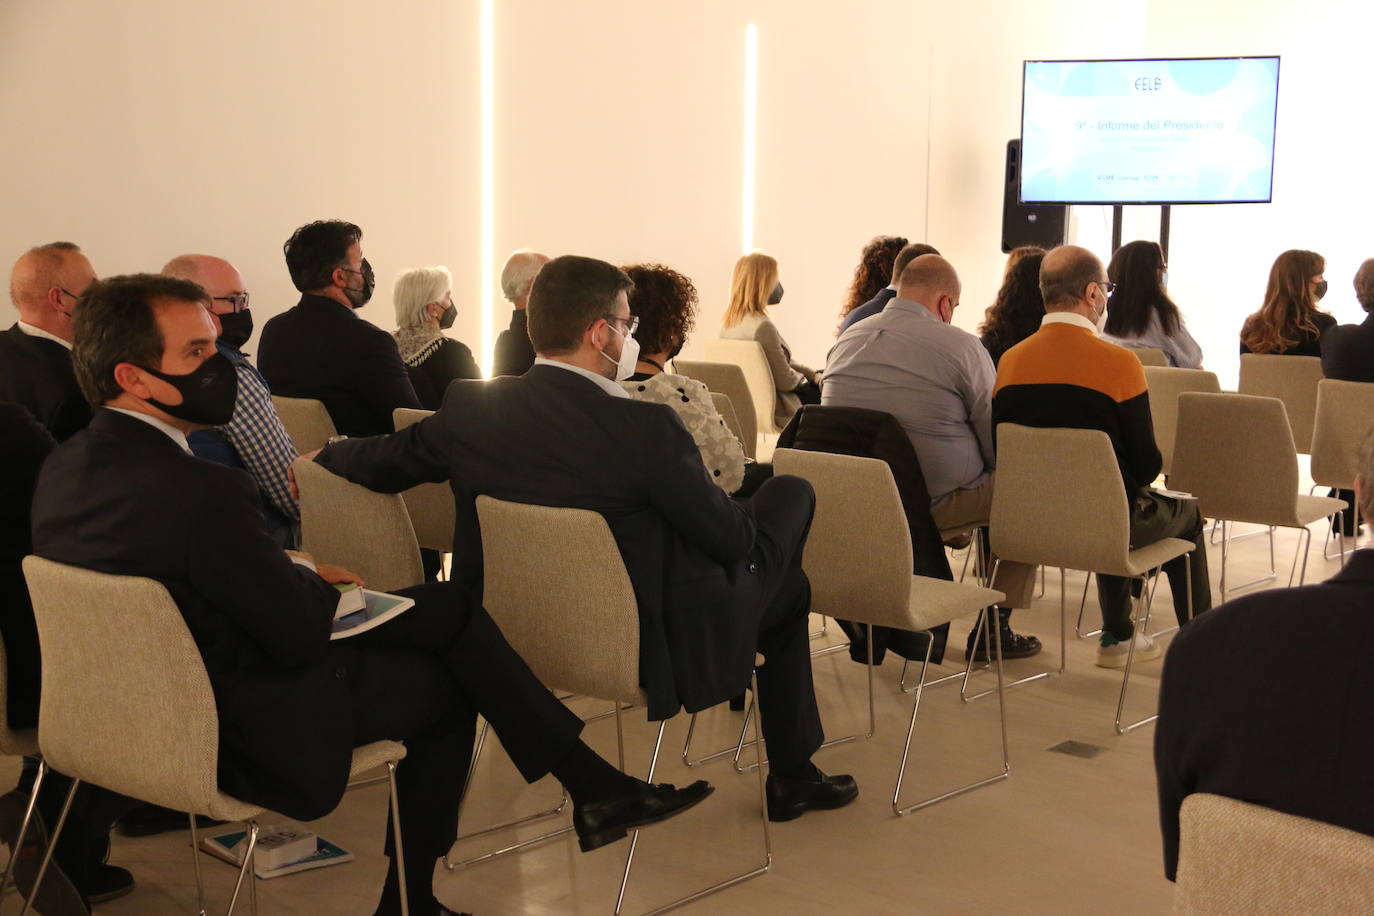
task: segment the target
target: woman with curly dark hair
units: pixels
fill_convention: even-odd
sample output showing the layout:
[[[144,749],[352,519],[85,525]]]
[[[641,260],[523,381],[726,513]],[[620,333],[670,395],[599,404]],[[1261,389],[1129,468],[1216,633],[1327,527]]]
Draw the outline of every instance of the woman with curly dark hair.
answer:
[[[1003,283],[997,294],[994,304],[987,309],[984,323],[979,327],[980,338],[996,367],[1006,351],[1038,330],[1045,313],[1044,304],[1039,285],[1039,274],[1045,251],[1036,247],[1026,252],[1019,248],[1013,250]]]
[[[641,348],[635,374],[621,384],[632,398],[667,405],[677,412],[698,446],[704,463],[713,480],[728,493],[735,493],[745,481],[746,461],[742,445],[729,430],[715,406],[710,393],[700,381],[664,371],[666,364],[679,353],[694,325],[698,294],[690,279],[669,267],[655,264],[642,264],[623,267],[635,285],[629,296],[629,306],[639,323],[634,335]]]
[[[897,255],[908,242],[902,237],[880,235],[869,241],[862,250],[860,260],[842,306],[839,317],[841,321],[855,309],[872,299],[893,280],[893,266]]]
[[[1260,310],[1246,318],[1240,334],[1240,353],[1321,356],[1320,340],[1323,333],[1338,324],[1333,316],[1318,309],[1317,304],[1328,288],[1324,276],[1325,260],[1319,253],[1305,250],[1288,250],[1279,255],[1272,267],[1263,303]]]

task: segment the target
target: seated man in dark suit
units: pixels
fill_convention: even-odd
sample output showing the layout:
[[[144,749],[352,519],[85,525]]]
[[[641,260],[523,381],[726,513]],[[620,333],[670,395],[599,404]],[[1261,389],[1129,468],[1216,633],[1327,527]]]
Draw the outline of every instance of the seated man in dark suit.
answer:
[[[77,246],[69,242],[55,242],[30,249],[15,263],[10,280],[11,299],[20,316],[19,321],[0,336],[0,399],[22,405],[60,442],[86,425],[90,418],[90,409],[81,394],[72,370],[70,353],[75,302],[96,277],[90,263]]]
[[[842,334],[850,327],[857,322],[881,312],[897,293],[898,281],[907,265],[917,257],[927,254],[939,254],[937,249],[925,243],[909,243],[900,250],[894,261],[890,284],[876,294],[873,298],[859,306],[844,317],[838,333]]]
[[[508,328],[499,334],[494,349],[492,376],[521,375],[534,364],[535,353],[527,331],[527,306],[533,283],[540,269],[550,259],[545,255],[528,250],[513,252],[504,265],[500,278],[502,294],[514,306]]]
[[[283,247],[293,285],[303,294],[298,304],[268,321],[262,331],[259,349],[259,368],[275,395],[323,401],[340,435],[365,436],[392,432],[394,408],[421,408],[394,337],[356,314],[370,299],[375,286],[374,272],[361,251],[361,231],[356,225],[338,220],[313,222],[296,230]]]
[[[1367,259],[1361,265],[1354,278],[1354,286],[1357,300],[1368,315],[1361,324],[1340,325],[1325,332],[1321,339],[1321,363],[1326,378],[1374,384],[1374,259]],[[1356,536],[1355,513],[1351,511],[1342,515],[1343,534],[1348,538]],[[1355,505],[1353,492],[1344,490],[1332,490],[1329,495],[1345,500],[1351,507]]]
[[[652,720],[713,706],[745,691],[756,650],[766,657],[759,671],[760,709],[772,771],[768,779],[769,817],[786,821],[814,808],[838,808],[858,795],[850,776],[827,777],[809,762],[823,737],[812,684],[807,628],[810,592],[800,561],[815,502],[808,483],[793,477],[774,478],[760,487],[749,505],[733,501],[714,483],[681,419],[666,405],[632,400],[616,382],[633,374],[638,350],[626,294],[634,284],[623,271],[600,260],[566,255],[543,265],[528,306],[530,334],[540,358],[524,376],[452,383],[439,413],[394,435],[329,444],[316,459],[332,471],[375,490],[397,492],[424,481],[449,481],[456,495],[455,577],[477,600],[482,588],[482,544],[474,500],[477,496],[598,511],[606,518],[632,582],[641,619],[641,675]]]
[[[1166,876],[1175,879],[1179,852],[1179,809],[1189,793],[1215,793],[1374,836],[1374,781],[1370,780],[1369,761],[1374,758],[1374,671],[1361,652],[1374,636],[1374,548],[1354,551],[1343,568],[1323,584],[1262,591],[1230,601],[1180,630],[1166,656],[1161,687],[1155,753]],[[1374,514],[1374,433],[1371,429],[1362,446],[1356,493],[1363,511]],[[1317,665],[1293,665],[1295,657],[1319,660]]]
[[[233,410],[237,383],[233,364],[214,348],[216,333],[200,286],[168,277],[137,275],[97,283],[83,298],[75,329],[74,368],[90,403],[100,406],[88,428],[52,452],[40,476],[33,508],[34,551],[49,559],[102,572],[149,577],[167,586],[202,654],[216,700],[220,729],[219,786],[233,796],[301,820],[319,817],[336,807],[347,782],[352,748],[381,739],[404,740],[409,754],[397,769],[410,908],[415,915],[444,912],[431,892],[434,865],[456,838],[457,813],[478,714],[490,722],[522,774],[531,781],[552,772],[574,800],[574,825],[585,850],[622,838],[630,826],[662,820],[709,794],[710,785],[653,787],[618,772],[578,739],[583,723],[537,681],[480,606],[456,586],[438,582],[405,590],[416,606],[365,634],[329,641],[338,595],[331,583],[357,580],[351,573],[283,552],[265,534],[247,474],[190,456],[186,433],[225,422]],[[393,862],[378,912],[392,914],[399,910],[399,879]]]

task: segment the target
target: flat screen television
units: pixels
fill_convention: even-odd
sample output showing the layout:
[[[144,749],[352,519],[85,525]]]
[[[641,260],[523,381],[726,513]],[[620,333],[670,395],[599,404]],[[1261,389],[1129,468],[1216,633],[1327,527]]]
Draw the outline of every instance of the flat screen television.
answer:
[[[1019,200],[1024,203],[1116,204],[1262,203],[1271,202],[1280,58],[1258,57],[1024,62]]]

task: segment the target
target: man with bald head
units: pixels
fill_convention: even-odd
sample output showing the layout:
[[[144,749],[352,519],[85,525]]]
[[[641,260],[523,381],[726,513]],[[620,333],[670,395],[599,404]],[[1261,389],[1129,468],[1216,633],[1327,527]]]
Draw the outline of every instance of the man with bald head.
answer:
[[[534,364],[535,352],[527,332],[526,319],[526,307],[535,278],[544,264],[549,261],[548,256],[524,248],[512,254],[504,265],[501,276],[502,295],[514,306],[509,328],[498,335],[493,358],[493,376],[522,375]]]
[[[10,297],[20,317],[18,322],[0,336],[0,400],[22,404],[59,442],[85,426],[92,414],[77,385],[71,363],[72,317],[78,298],[97,277],[89,261],[75,243],[55,242],[31,248],[16,261],[10,277]]]
[[[1188,573],[1191,569],[1191,606],[1193,616],[1210,608],[1211,598],[1202,524],[1195,501],[1175,499],[1149,488],[1163,465],[1154,437],[1144,370],[1132,352],[1100,338],[1112,287],[1102,262],[1091,252],[1078,246],[1061,246],[1050,251],[1041,263],[1040,284],[1046,311],[1040,330],[1006,352],[999,363],[993,405],[993,424],[1008,422],[1029,426],[1104,430],[1111,439],[1130,506],[1130,546],[1136,549],[1170,536],[1194,542],[1192,553],[1165,564],[1180,625],[1189,619]],[[1130,580],[1100,574],[1097,578],[1103,625],[1097,664],[1109,668],[1125,667],[1133,638],[1137,662],[1159,657],[1160,648],[1143,633],[1135,633],[1130,617]]]
[[[950,324],[961,294],[960,279],[950,262],[937,254],[923,254],[908,262],[897,278],[897,293],[881,312],[844,330],[829,353],[823,379],[822,404],[876,410],[894,415],[911,439],[931,498],[931,513],[940,530],[971,530],[990,516],[995,464],[992,433],[991,397],[995,373],[990,358],[977,337]],[[1003,562],[995,587],[1007,594],[1007,606],[1000,609],[1002,654],[1009,658],[1029,657],[1040,650],[1040,640],[1010,631],[1010,608],[1030,606],[1034,568]],[[984,659],[988,655],[979,630],[969,634],[968,653]]]
[[[299,505],[290,492],[288,469],[298,454],[276,412],[267,383],[241,350],[253,332],[248,292],[239,271],[227,260],[204,254],[185,254],[172,259],[163,269],[163,275],[189,280],[205,289],[218,335],[216,348],[234,364],[238,384],[233,416],[226,425],[194,432],[189,438],[192,451],[199,457],[244,470],[253,478],[262,496],[269,532],[281,547],[295,547],[295,530],[300,518]]]

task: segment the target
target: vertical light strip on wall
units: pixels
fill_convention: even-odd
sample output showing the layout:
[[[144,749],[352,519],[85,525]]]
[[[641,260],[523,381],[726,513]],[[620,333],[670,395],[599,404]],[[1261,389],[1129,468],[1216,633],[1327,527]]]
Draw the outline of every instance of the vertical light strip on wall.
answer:
[[[494,90],[494,0],[480,0],[479,7],[480,217],[480,259],[481,347],[480,351],[482,372],[489,376],[492,370],[495,329],[494,311],[496,303],[494,252],[495,213]]]
[[[745,254],[754,250],[755,192],[757,140],[758,64],[758,30],[756,25],[748,24],[745,31],[743,176],[742,224],[742,247]]]

